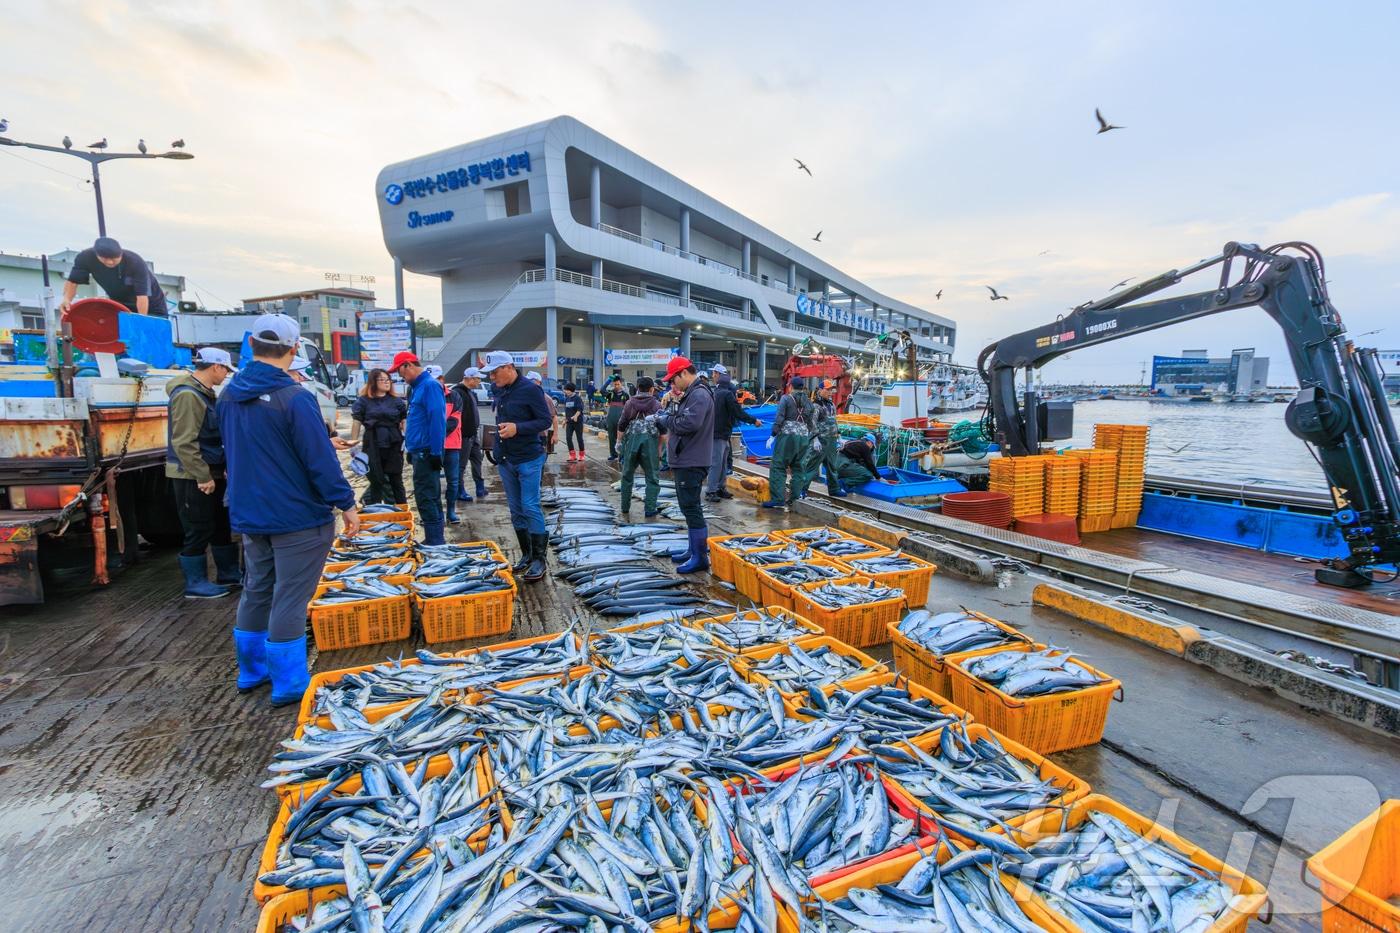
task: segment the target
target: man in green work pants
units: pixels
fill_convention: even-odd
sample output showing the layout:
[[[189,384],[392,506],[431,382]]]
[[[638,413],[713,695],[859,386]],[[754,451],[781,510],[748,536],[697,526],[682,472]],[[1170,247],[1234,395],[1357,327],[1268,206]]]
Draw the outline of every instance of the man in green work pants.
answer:
[[[828,379],[821,382],[817,388],[813,399],[814,421],[812,440],[808,450],[799,496],[804,495],[823,467],[829,495],[837,498],[845,495],[838,477],[838,462],[839,428],[836,409],[833,399],[835,383]]]
[[[609,462],[619,461],[619,453],[617,444],[620,424],[625,406],[629,399],[622,378],[614,375],[607,390],[603,393],[606,410],[605,426],[609,447]]]
[[[619,420],[619,427],[622,433],[621,458],[622,465],[620,511],[623,521],[629,521],[633,482],[636,469],[640,464],[645,478],[645,518],[651,518],[658,513],[659,479],[658,430],[655,416],[662,406],[653,394],[654,382],[648,377],[641,377],[637,383],[637,394],[626,402]]]
[[[786,484],[789,470],[792,475],[792,497],[794,501],[805,493],[804,477],[811,439],[812,413],[811,404],[805,393],[805,383],[802,377],[794,376],[789,384],[790,392],[780,399],[774,422],[769,480],[770,499],[760,505],[764,508],[786,509],[790,503],[786,494]]]

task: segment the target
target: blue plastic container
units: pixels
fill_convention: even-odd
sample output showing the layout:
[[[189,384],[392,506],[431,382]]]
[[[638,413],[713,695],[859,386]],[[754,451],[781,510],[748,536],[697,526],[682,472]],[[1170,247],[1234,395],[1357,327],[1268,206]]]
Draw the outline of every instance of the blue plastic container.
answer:
[[[1291,511],[1281,508],[1264,508],[1150,491],[1144,494],[1137,527],[1235,545],[1262,551],[1316,559],[1346,556],[1348,552],[1338,526],[1328,517]]]
[[[897,483],[893,485],[877,481],[871,481],[853,490],[863,495],[889,502],[894,502],[906,498],[939,496],[950,493],[967,491],[967,487],[958,480],[934,474],[917,473],[884,466],[879,472],[883,477],[897,479]]]

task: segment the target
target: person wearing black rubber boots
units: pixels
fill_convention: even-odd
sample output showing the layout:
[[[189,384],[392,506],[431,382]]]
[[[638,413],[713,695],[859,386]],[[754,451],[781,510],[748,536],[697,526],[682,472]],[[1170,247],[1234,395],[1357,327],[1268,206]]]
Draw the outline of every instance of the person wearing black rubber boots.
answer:
[[[546,457],[542,433],[551,427],[553,422],[543,389],[519,372],[508,352],[491,350],[480,369],[495,385],[497,437],[495,456],[512,522],[523,556],[512,569],[526,582],[535,582],[543,578],[547,570],[548,540],[540,499],[542,470]]]
[[[617,444],[619,423],[621,419],[624,407],[629,398],[621,376],[614,376],[610,381],[608,389],[603,393],[606,407],[605,429],[609,446],[608,462],[616,462],[621,459]]]
[[[688,531],[689,549],[677,569],[677,573],[691,573],[709,569],[708,532],[701,499],[703,486],[713,457],[714,403],[712,391],[706,383],[698,378],[696,367],[686,357],[676,356],[671,359],[665,377],[672,387],[657,422],[666,433],[668,460],[674,479],[678,504],[685,517]]]

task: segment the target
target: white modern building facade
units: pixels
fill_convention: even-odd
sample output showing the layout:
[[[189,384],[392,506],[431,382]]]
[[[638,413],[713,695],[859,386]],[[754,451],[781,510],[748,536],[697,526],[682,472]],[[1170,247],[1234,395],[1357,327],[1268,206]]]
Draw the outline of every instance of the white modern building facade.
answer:
[[[488,349],[515,351],[549,378],[580,381],[617,371],[629,379],[664,370],[666,356],[674,350],[703,363],[724,362],[738,378],[773,385],[792,346],[809,337],[833,353],[850,355],[884,332],[908,330],[925,361],[950,359],[956,338],[954,321],[881,294],[571,117],[558,118],[388,166],[378,176],[375,189],[386,247],[400,269],[441,278],[445,338],[436,360],[453,376]]]

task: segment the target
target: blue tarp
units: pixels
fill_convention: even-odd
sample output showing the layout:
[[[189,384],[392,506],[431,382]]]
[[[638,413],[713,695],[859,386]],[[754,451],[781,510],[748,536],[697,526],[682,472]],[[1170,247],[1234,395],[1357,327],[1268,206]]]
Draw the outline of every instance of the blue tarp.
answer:
[[[139,360],[156,369],[170,368],[177,363],[170,320],[165,317],[143,315],[123,312],[119,317],[119,339],[128,347],[124,357]]]

